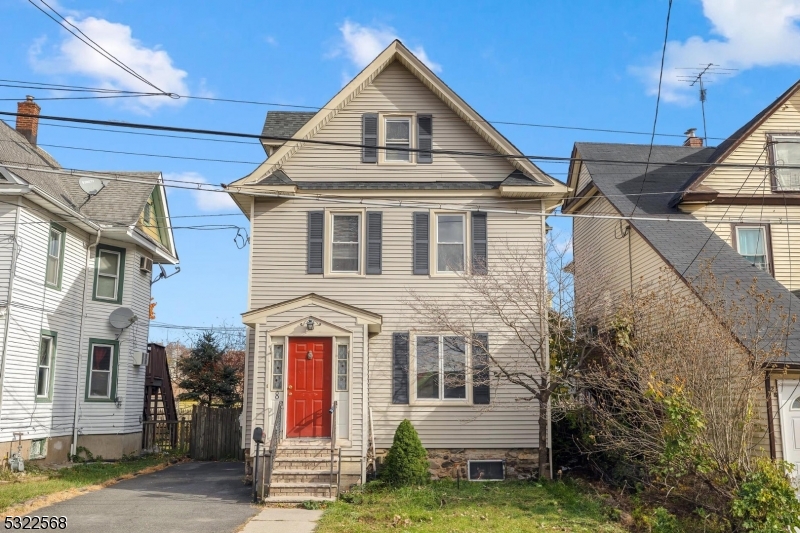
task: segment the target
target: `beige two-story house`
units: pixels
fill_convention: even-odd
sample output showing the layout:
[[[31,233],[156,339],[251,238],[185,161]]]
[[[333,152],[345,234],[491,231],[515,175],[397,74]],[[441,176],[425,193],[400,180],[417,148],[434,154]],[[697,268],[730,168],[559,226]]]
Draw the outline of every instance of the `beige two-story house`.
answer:
[[[454,299],[464,287],[457,273],[479,263],[492,268],[497,244],[508,241],[543,250],[545,215],[565,196],[567,188],[531,163],[511,144],[401,43],[395,41],[316,113],[268,112],[262,141],[268,157],[255,171],[227,187],[251,223],[248,311],[242,316],[249,332],[242,447],[254,453],[253,428],[264,428],[268,449],[273,435],[279,440],[271,471],[264,479],[269,498],[336,495],[328,469],[341,473],[341,487],[366,480],[374,455],[380,456],[390,447],[396,427],[404,418],[412,421],[431,456],[441,458],[434,472],[443,477],[472,465],[493,476],[512,475],[535,471],[538,442],[536,410],[498,404],[498,396],[515,394],[501,385],[473,382],[470,343],[445,331],[430,332],[408,305],[410,291],[438,300]],[[488,323],[473,334],[512,353],[513,342],[502,340]],[[417,356],[422,350],[435,356],[422,364]],[[442,377],[456,373],[462,377],[455,385]],[[337,460],[330,464],[332,444]]]
[[[579,302],[582,274],[602,272],[607,299],[645,287],[654,287],[659,279],[702,299],[706,268],[727,289],[716,295],[743,309],[757,309],[756,294],[775,298],[777,314],[797,315],[800,310],[800,264],[794,260],[800,248],[800,83],[796,84],[714,149],[705,146],[690,130],[683,146],[655,146],[631,144],[575,143],[568,183],[572,189],[563,211],[580,216],[574,220],[574,265]],[[763,433],[753,445],[774,458],[800,464],[800,328],[789,320],[785,357],[766,363],[763,400],[757,407]],[[754,337],[745,323],[733,332],[740,344],[744,355],[752,353]]]

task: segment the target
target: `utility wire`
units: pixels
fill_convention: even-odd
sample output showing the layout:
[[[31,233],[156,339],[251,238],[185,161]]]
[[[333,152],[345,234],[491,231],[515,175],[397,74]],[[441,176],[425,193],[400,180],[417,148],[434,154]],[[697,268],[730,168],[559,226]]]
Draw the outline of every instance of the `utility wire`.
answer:
[[[126,72],[142,82],[158,91],[163,95],[171,96],[170,95],[145,78],[105,49],[87,35],[79,28],[57,11],[44,0],[37,0],[58,17],[58,19],[54,17],[34,0],[28,0],[28,2],[75,37],[99,54]],[[70,27],[78,32],[76,34]]]
[[[640,195],[643,190],[648,174],[653,148],[659,112],[660,101],[666,50],[668,39],[670,19],[673,0],[669,0],[668,5],[668,9],[666,17],[665,31],[661,57],[659,77],[657,92],[657,96],[652,131],[644,175],[640,187]],[[633,215],[637,209],[640,197],[637,198],[631,213]]]

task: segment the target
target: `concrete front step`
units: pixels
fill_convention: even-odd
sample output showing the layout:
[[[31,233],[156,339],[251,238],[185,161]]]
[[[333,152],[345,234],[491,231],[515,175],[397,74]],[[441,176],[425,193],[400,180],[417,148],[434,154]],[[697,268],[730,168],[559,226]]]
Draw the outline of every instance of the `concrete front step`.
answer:
[[[337,490],[335,485],[332,486],[327,483],[300,483],[290,482],[282,483],[272,482],[269,489],[270,497],[292,496],[299,497],[337,497]]]
[[[335,469],[332,476],[330,470],[274,470],[271,479],[273,483],[294,483],[335,484],[337,481],[337,475],[338,473]]]
[[[330,458],[324,459],[301,457],[288,458],[278,455],[275,460],[274,470],[303,470],[326,471],[330,471],[331,465]],[[333,464],[336,471],[338,463],[338,458],[334,458]]]
[[[318,496],[274,496],[272,495],[263,499],[263,503],[302,503],[307,501],[322,502],[332,502],[336,501],[336,497]]]
[[[329,448],[327,449],[301,448],[284,448],[278,447],[275,455],[279,458],[300,458],[323,459],[327,459],[329,462],[331,453]],[[338,455],[336,452],[334,456]]]

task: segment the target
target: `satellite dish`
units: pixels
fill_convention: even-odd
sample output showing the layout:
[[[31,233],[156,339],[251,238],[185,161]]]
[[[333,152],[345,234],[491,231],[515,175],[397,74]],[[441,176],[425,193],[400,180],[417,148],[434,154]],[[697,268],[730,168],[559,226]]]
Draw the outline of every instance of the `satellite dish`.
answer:
[[[84,177],[79,179],[79,185],[83,191],[89,195],[89,196],[93,196],[100,192],[104,188],[106,184],[106,180],[102,180],[98,178]]]
[[[122,330],[126,329],[139,319],[138,318],[131,309],[125,307],[121,307],[112,312],[109,317],[109,322],[113,328]]]

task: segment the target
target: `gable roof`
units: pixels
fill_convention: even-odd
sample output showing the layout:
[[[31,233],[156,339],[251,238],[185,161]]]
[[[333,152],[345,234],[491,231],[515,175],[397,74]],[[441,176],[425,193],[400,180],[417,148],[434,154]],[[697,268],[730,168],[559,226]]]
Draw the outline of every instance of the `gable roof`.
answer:
[[[713,153],[709,157],[706,163],[718,163],[724,160],[777,110],[782,106],[800,89],[800,79],[775,100],[716,147]],[[679,188],[670,201],[670,205],[676,205],[680,202],[687,191],[696,189],[707,175],[715,168],[712,164],[698,168]]]
[[[395,40],[309,120],[292,135],[299,141],[287,141],[270,157],[249,175],[228,185],[234,191],[241,186],[257,184],[278,169],[303,146],[302,140],[311,138],[346,106],[356,96],[393,62],[398,61],[468,124],[498,153],[510,156],[521,156],[521,152],[462,99],[399,41]],[[527,159],[521,158],[508,158],[509,163],[521,173],[533,181],[553,189],[554,194],[566,193],[566,186],[548,175]]]
[[[358,319],[360,323],[367,324],[371,333],[380,333],[382,324],[382,315],[364,309],[313,293],[309,293],[302,296],[242,313],[242,320],[244,324],[252,327],[265,318],[273,315],[310,305],[314,305],[338,312]]]
[[[41,193],[62,204],[77,217],[83,218],[99,226],[131,227],[136,225],[147,201],[156,186],[163,186],[160,172],[94,171],[81,171],[74,176],[64,171],[55,159],[40,147],[30,144],[27,139],[4,121],[0,121],[0,167],[5,166],[10,173],[31,185]],[[90,198],[79,186],[79,177],[84,175],[111,178],[99,193]],[[167,224],[171,247],[170,253],[176,256],[171,227]],[[18,165],[35,168],[14,168]],[[164,216],[168,217],[167,209]]]
[[[621,215],[628,216],[635,211],[636,217],[653,217],[680,220],[697,220],[690,214],[682,213],[675,207],[669,205],[669,199],[677,186],[703,167],[691,165],[706,163],[714,156],[715,149],[674,146],[654,146],[650,165],[645,179],[645,163],[650,146],[600,143],[575,143],[596,187]],[[749,281],[753,281],[758,291],[780,297],[779,303],[800,314],[800,299],[777,281],[768,273],[752,265],[703,223],[671,222],[633,218],[628,222],[691,288],[696,288],[702,266],[707,264],[717,279],[733,281],[740,280],[745,283],[727,283],[723,297],[725,302],[755,308],[756,302],[748,293]],[[800,364],[800,324],[792,324],[787,343],[787,359],[783,363]],[[735,332],[744,346],[751,349],[749,331]],[[600,159],[621,161],[624,163],[599,163],[591,161]],[[685,166],[671,166],[666,163],[690,163]],[[636,162],[627,165],[624,161]]]

